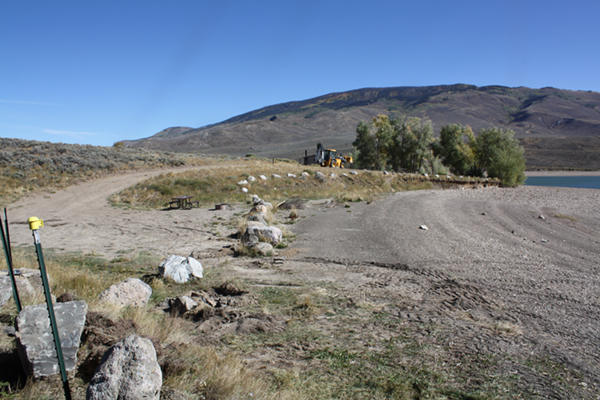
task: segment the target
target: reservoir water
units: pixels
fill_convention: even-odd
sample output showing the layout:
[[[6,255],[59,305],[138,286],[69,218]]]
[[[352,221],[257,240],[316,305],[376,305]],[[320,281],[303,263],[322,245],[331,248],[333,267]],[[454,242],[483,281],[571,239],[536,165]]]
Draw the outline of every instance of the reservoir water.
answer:
[[[525,185],[540,186],[566,187],[577,188],[600,189],[600,176],[533,176],[527,178]]]

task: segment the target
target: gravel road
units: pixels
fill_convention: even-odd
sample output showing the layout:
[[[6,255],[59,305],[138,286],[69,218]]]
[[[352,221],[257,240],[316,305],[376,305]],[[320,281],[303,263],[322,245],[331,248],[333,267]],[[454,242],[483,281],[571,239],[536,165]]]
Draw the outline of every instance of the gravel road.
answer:
[[[403,192],[369,204],[352,202],[349,208],[339,205],[328,208],[306,210],[307,217],[293,227],[299,238],[296,244],[307,258],[313,257],[349,265],[361,265],[364,273],[380,280],[378,284],[399,317],[422,322],[442,322],[455,330],[446,341],[461,342],[457,350],[478,353],[504,352],[545,357],[579,371],[597,391],[600,386],[600,214],[600,190],[570,189],[539,187],[521,187],[513,189],[490,188],[477,190],[438,190]],[[512,328],[515,335],[506,341],[478,328],[498,326],[500,322]],[[565,397],[547,388],[542,377],[523,377],[549,397]]]

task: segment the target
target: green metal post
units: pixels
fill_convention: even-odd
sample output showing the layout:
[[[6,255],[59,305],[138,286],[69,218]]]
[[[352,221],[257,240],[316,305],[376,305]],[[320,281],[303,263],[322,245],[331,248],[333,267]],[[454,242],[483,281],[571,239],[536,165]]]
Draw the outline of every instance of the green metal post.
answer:
[[[38,229],[32,229],[33,235],[42,280],[51,327],[61,374],[65,396],[66,400],[71,400],[71,396],[68,378],[64,362],[61,343],[57,326],[54,310],[52,303],[51,295],[48,281],[46,271]]]
[[[2,238],[3,246],[5,254],[6,260],[7,265],[11,279],[12,290],[18,313],[22,309],[15,278],[12,260],[12,255],[11,250],[7,216],[5,207],[4,212],[5,217],[4,221],[6,225],[6,233],[4,226],[1,216],[0,217],[0,227]]]

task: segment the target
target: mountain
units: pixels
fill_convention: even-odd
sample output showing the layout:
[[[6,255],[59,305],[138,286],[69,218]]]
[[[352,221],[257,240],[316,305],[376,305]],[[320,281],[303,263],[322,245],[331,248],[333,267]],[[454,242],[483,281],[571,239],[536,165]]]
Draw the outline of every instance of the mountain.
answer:
[[[485,86],[481,87],[463,84],[437,86],[411,87],[367,88],[330,94],[306,100],[276,104],[233,117],[223,122],[199,128],[177,127],[168,128],[146,139],[122,142],[127,146],[161,150],[240,155],[249,153],[265,157],[283,157],[298,159],[307,151],[312,155],[318,142],[344,152],[350,151],[357,124],[379,114],[385,114],[394,117],[405,115],[431,119],[437,135],[443,125],[453,123],[471,126],[475,132],[493,126],[512,130],[525,148],[528,168],[555,169],[573,168],[582,169],[600,169],[600,93],[589,91],[575,91],[552,88],[533,89],[524,87]]]

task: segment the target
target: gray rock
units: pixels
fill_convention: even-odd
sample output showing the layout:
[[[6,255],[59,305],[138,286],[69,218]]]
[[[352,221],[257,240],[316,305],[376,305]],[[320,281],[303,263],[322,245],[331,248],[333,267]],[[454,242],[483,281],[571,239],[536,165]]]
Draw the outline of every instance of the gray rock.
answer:
[[[424,230],[426,230],[427,232],[428,228],[426,225],[425,225],[421,225],[419,228],[419,229]]]
[[[356,175],[358,174],[357,171],[353,171],[355,170],[349,172],[351,173],[349,174]]]
[[[272,178],[277,179],[281,178],[281,176],[277,174],[272,174],[272,176],[271,174]]]
[[[48,376],[60,373],[49,317],[46,304],[40,304],[23,308],[16,319],[16,334],[18,352],[25,370],[28,374],[37,377]],[[66,370],[70,371],[74,369],[77,363],[77,353],[79,348],[81,336],[85,323],[88,308],[84,300],[54,304],[54,311]]]
[[[191,298],[191,297],[184,295],[180,296],[179,296],[174,299],[172,308],[174,308],[179,311],[179,313],[183,314],[188,311],[192,310],[198,306],[198,303]]]
[[[265,242],[269,243],[274,246],[278,244],[282,239],[282,233],[280,229],[276,227],[271,227],[249,226],[242,237],[242,244],[248,245],[260,242]]]
[[[259,214],[255,214],[247,217],[247,221],[251,221],[259,223],[264,226],[268,226],[268,225],[263,216],[264,215]]]
[[[18,269],[14,270],[18,293],[20,297],[36,296],[43,296],[43,289],[40,271],[35,269]],[[12,298],[12,285],[10,276],[8,274],[8,270],[0,272],[0,306],[4,305],[8,300]]]
[[[103,357],[102,361],[91,380],[86,393],[86,400],[159,400],[162,384],[162,373],[157,360],[156,351],[151,341],[132,334],[116,344],[107,351]]]
[[[263,256],[267,256],[272,255],[274,251],[274,247],[269,243],[260,242],[255,244],[250,248],[253,249],[258,255]]]
[[[112,286],[100,294],[99,299],[100,301],[104,301],[121,306],[125,306],[142,307],[146,305],[152,293],[152,289],[150,286],[139,279],[135,278],[129,278],[122,282]]]
[[[544,215],[539,215],[539,217],[537,218],[544,220],[546,219]]]
[[[178,283],[184,283],[193,278],[203,278],[203,268],[200,262],[191,257],[184,257],[175,255],[171,255],[161,262],[158,267],[159,274],[163,275],[165,278],[169,278]]]
[[[318,171],[315,173],[315,177],[319,179],[324,179],[325,177],[326,176],[322,173]]]

